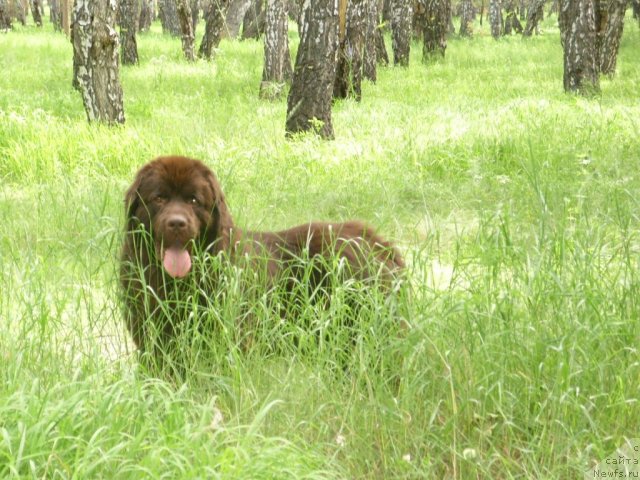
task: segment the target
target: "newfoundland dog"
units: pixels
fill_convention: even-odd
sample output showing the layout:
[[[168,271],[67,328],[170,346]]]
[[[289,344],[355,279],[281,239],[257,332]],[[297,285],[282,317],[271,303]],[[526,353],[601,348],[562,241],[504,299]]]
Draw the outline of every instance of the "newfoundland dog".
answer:
[[[159,157],[143,166],[125,195],[126,231],[121,257],[120,279],[123,290],[128,330],[141,353],[150,349],[149,332],[156,332],[154,342],[170,340],[181,318],[172,318],[164,304],[169,299],[179,299],[182,291],[197,291],[201,304],[206,304],[206,296],[214,294],[215,289],[224,288],[215,273],[206,274],[207,270],[195,268],[196,263],[218,262],[248,269],[259,269],[264,275],[263,291],[267,292],[276,285],[295,296],[302,283],[312,291],[329,289],[336,279],[326,271],[337,264],[342,281],[360,281],[365,288],[381,288],[386,296],[400,277],[404,267],[403,259],[394,246],[377,235],[372,228],[358,221],[338,223],[313,222],[276,232],[254,232],[242,230],[234,225],[222,191],[214,173],[200,161],[178,156]],[[181,284],[197,285],[195,289],[185,289]],[[330,302],[331,293],[321,297]]]

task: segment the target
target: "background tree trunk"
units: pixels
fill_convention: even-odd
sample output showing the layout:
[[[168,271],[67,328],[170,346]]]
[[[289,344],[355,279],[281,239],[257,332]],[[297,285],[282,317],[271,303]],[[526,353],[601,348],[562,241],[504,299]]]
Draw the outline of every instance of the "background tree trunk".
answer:
[[[375,41],[376,57],[377,63],[386,66],[388,66],[390,62],[386,47],[384,40],[382,27],[377,27],[375,33]]]
[[[180,36],[181,32],[180,23],[178,17],[176,0],[158,0],[158,11],[162,27],[163,33],[168,33],[174,36]]]
[[[226,37],[234,39],[238,38],[240,33],[240,29],[245,15],[248,9],[251,5],[251,0],[231,0],[228,9],[226,16],[226,24],[222,34],[223,38]]]
[[[474,8],[473,4],[471,0],[462,0],[460,8],[460,24],[459,35],[463,37],[471,37],[473,34],[473,22],[475,15]]]
[[[266,23],[264,49],[265,58],[262,79],[260,86],[260,97],[270,99],[278,98],[284,90],[285,82],[291,80],[292,70],[288,41],[288,5],[286,0],[267,0],[266,13]]]
[[[302,13],[300,44],[298,50],[292,84],[289,94],[286,123],[286,131],[288,135],[299,132],[313,130],[323,138],[330,139],[334,137],[331,119],[331,103],[336,70],[336,56],[338,44],[338,0],[316,0],[309,3]]]
[[[526,26],[523,32],[523,36],[527,37],[532,36],[534,32],[537,32],[538,28],[539,21],[543,19],[544,7],[545,0],[532,0],[529,6],[527,14],[527,21]]]
[[[376,32],[379,23],[378,0],[365,0],[365,28],[363,70],[363,76],[373,82],[377,81],[377,66],[376,43]]]
[[[596,45],[595,5],[594,0],[562,0],[559,22],[561,30],[561,37],[564,50],[564,89],[568,92],[578,92],[584,95],[590,95],[599,91],[599,84]]]
[[[299,20],[301,7],[301,2],[298,0],[284,0],[287,2],[288,12],[288,18],[293,21],[297,24]]]
[[[409,62],[412,22],[412,5],[410,0],[391,0],[391,15],[392,47],[394,54],[394,64],[404,66],[408,66]]]
[[[86,55],[84,56],[84,52],[80,49],[75,48],[75,35],[76,11],[76,4],[75,0],[74,1],[72,16],[71,37],[71,41],[73,48],[73,58],[72,63],[73,67],[72,82],[72,87],[79,92],[81,92],[81,86],[79,80],[80,75],[79,71],[81,66],[83,66],[86,62]]]
[[[123,65],[133,65],[138,64],[138,56],[136,36],[136,31],[139,19],[138,4],[137,0],[119,0],[120,16],[120,30],[121,56]]]
[[[141,31],[148,31],[154,18],[154,0],[141,0],[140,8],[139,29]]]
[[[392,21],[392,10],[393,6],[392,4],[393,0],[377,0],[380,2],[379,9],[381,12],[383,23],[384,31],[389,31],[390,26]]]
[[[502,35],[503,29],[503,22],[501,6],[501,0],[490,0],[489,5],[489,18],[491,29],[491,34],[494,39],[498,39]]]
[[[199,17],[199,13],[201,8],[201,4],[200,0],[190,0],[191,21],[192,23],[192,32],[195,39],[196,34]]]
[[[503,35],[511,35],[512,31],[519,33],[523,33],[523,29],[522,25],[519,20],[515,10],[515,0],[507,0],[505,7],[505,23]]]
[[[423,61],[429,61],[435,58],[444,58],[447,45],[446,37],[448,32],[451,15],[451,5],[450,0],[421,0],[424,2],[425,16],[425,24],[423,27],[424,40],[423,41]]]
[[[186,60],[191,62],[195,61],[194,42],[194,36],[192,18],[190,4],[189,0],[176,0],[177,11],[179,23],[180,23],[182,47]]]
[[[242,39],[253,39],[258,40],[265,30],[265,0],[252,0],[250,5],[245,14],[243,21]]]
[[[73,40],[74,60],[78,60],[77,71],[77,79],[82,96],[88,121],[92,122],[97,121],[109,124],[124,123],[123,94],[119,78],[119,53],[118,36],[114,28],[116,13],[116,2],[108,0],[75,0],[73,16]]]
[[[426,4],[427,0],[416,0],[412,2],[413,4],[412,27],[412,32],[413,40],[420,41],[423,39],[423,31],[425,27],[427,19],[426,18]]]
[[[49,0],[50,16],[50,20],[54,27],[54,31],[62,31],[62,11],[61,9],[60,0]]]
[[[212,55],[213,49],[218,47],[221,39],[222,31],[224,27],[226,13],[229,5],[229,0],[209,0],[205,7],[205,32],[198,51],[198,56],[202,58],[211,59]]]
[[[30,0],[30,4],[32,15],[34,22],[38,27],[42,27],[43,23],[42,22],[42,16],[44,12],[42,0]]]
[[[355,97],[356,101],[361,101],[361,89],[363,66],[365,31],[365,0],[344,0],[347,6],[344,31],[344,36],[341,31],[338,52],[338,59],[333,94],[335,98]]]
[[[611,76],[615,73],[618,52],[623,31],[624,23],[624,17],[627,5],[627,0],[610,0],[600,12],[600,17],[596,21],[601,26],[598,30],[598,55],[599,69],[601,73]]]
[[[10,8],[8,0],[0,0],[0,31],[7,31],[12,29],[12,20],[10,12]]]
[[[24,0],[16,0],[15,7],[16,15],[16,19],[19,21],[21,25],[25,26],[26,24],[27,11],[28,7],[27,8],[28,3]]]

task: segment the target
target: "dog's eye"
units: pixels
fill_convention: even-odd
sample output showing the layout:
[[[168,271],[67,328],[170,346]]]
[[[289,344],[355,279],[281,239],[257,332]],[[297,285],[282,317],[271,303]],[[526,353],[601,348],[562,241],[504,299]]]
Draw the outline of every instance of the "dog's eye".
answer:
[[[165,203],[167,201],[167,197],[163,195],[157,195],[153,198],[153,202],[159,204]]]
[[[199,201],[198,200],[195,196],[191,196],[189,200],[189,204],[190,203],[193,205],[199,205]]]

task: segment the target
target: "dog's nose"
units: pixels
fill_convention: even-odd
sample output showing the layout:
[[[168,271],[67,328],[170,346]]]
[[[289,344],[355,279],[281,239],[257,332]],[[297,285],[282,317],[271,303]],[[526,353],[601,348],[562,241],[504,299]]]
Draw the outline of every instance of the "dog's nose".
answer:
[[[174,230],[181,230],[186,228],[187,224],[186,218],[180,215],[172,215],[168,220],[168,227]]]

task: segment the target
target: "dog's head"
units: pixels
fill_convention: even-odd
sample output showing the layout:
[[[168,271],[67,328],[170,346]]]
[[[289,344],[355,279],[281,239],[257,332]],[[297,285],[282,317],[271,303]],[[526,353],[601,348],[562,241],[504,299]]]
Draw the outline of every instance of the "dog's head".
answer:
[[[191,269],[191,257],[196,246],[216,253],[229,247],[233,223],[218,181],[212,171],[200,161],[184,157],[174,156],[158,157],[141,168],[125,196],[125,203],[128,232],[135,232],[142,228],[148,232],[153,241],[157,257],[162,263],[167,273],[173,277],[185,277]]]

